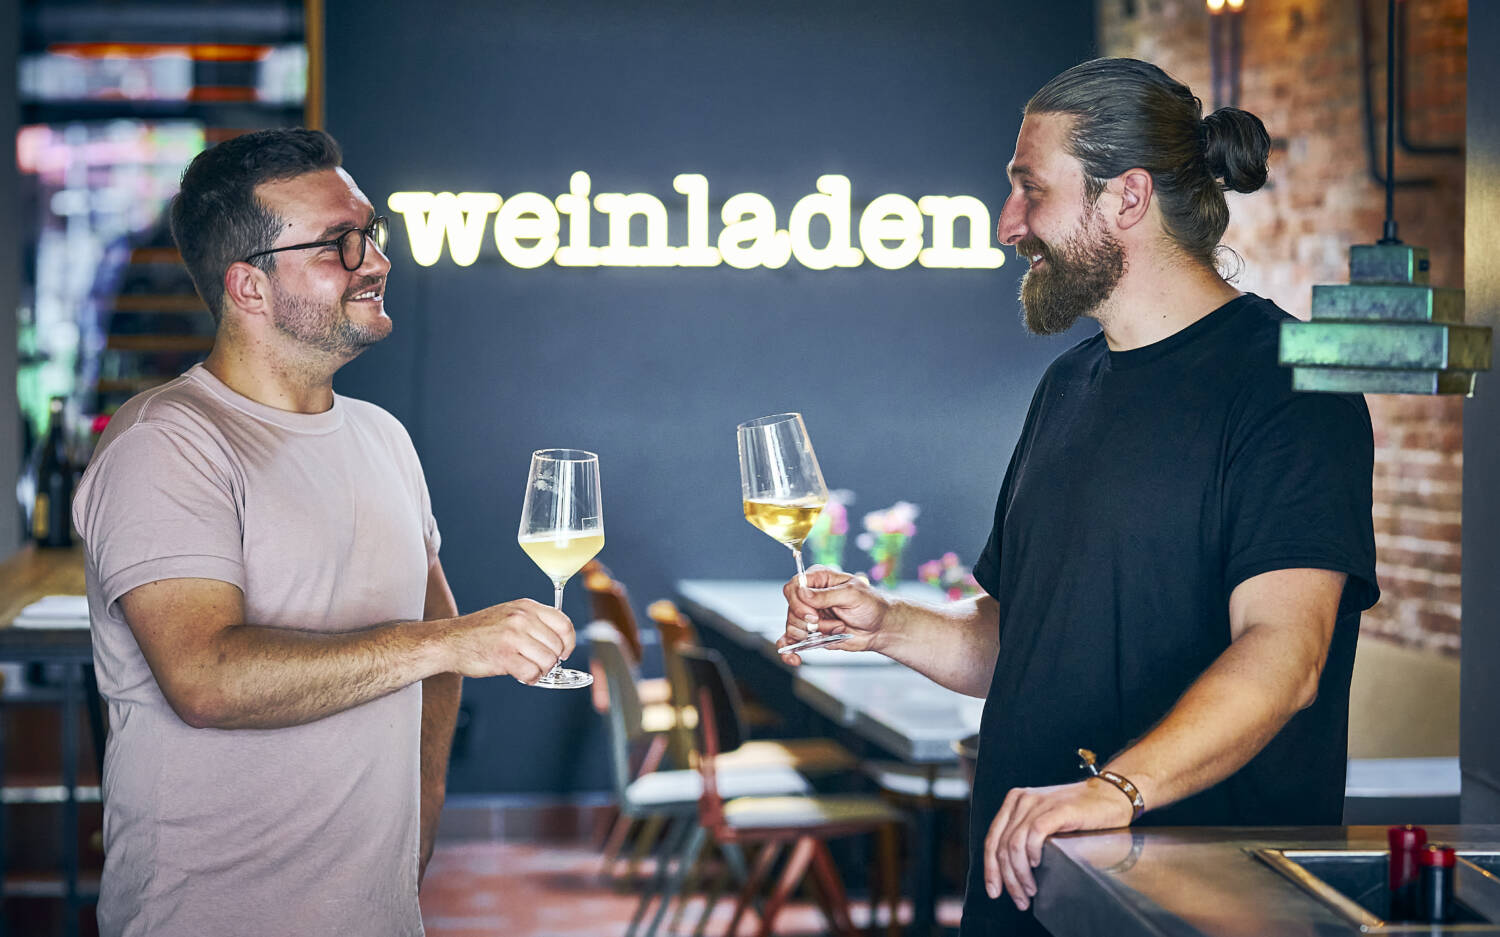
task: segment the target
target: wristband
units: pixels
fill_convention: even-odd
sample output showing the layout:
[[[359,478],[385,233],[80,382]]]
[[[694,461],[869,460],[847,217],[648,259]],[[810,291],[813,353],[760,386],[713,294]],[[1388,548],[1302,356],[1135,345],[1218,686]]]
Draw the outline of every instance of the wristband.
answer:
[[[1076,750],[1080,760],[1080,767],[1087,771],[1091,777],[1100,779],[1114,786],[1131,801],[1133,811],[1131,819],[1132,823],[1141,816],[1145,808],[1144,800],[1138,788],[1126,778],[1113,771],[1097,769],[1095,753],[1083,748]]]

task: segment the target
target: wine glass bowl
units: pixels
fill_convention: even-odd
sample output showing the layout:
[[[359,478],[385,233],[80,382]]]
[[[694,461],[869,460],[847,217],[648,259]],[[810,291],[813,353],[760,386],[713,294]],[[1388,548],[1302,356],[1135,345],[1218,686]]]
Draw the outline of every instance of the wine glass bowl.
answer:
[[[554,587],[554,607],[560,610],[565,583],[601,550],[604,542],[598,459],[595,453],[571,449],[550,449],[533,452],[517,539],[521,548],[550,579]],[[591,684],[594,678],[587,672],[562,668],[559,662],[534,685],[547,688],[581,688]]]
[[[828,500],[828,492],[801,414],[793,412],[772,415],[741,423],[737,429],[744,515],[749,523],[790,549],[794,556],[800,583],[805,587],[807,582],[800,549]],[[785,653],[844,640],[848,635],[817,633],[816,624],[809,624],[809,638],[781,650]]]

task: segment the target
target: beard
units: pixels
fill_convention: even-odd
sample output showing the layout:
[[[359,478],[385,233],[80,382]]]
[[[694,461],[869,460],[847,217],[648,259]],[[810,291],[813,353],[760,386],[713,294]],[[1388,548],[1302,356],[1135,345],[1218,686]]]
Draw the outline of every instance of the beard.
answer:
[[[382,320],[379,327],[361,326],[351,321],[341,302],[324,307],[304,297],[280,294],[273,299],[272,324],[281,333],[308,347],[337,358],[351,359],[389,334],[390,329],[389,320]]]
[[[1030,235],[1016,244],[1018,255],[1028,257],[1040,255],[1046,264],[1041,268],[1032,267],[1021,279],[1020,292],[1025,327],[1035,335],[1053,335],[1068,331],[1080,317],[1092,314],[1111,296],[1127,268],[1123,246],[1108,232],[1098,211],[1091,207],[1086,209],[1078,231],[1052,248]]]

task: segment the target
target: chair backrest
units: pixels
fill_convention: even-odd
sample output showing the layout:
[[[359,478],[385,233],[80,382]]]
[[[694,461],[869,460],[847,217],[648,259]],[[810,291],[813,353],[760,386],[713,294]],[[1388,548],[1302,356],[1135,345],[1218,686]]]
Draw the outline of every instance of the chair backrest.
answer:
[[[746,739],[741,699],[724,657],[716,650],[700,647],[683,647],[680,653],[691,687],[691,698],[698,702],[707,697],[709,710],[699,709],[697,736],[702,761],[711,761],[713,756],[738,748]],[[706,737],[711,729],[712,738]]]
[[[683,648],[699,646],[698,636],[690,619],[671,601],[663,599],[652,603],[647,610],[648,617],[656,624],[661,638],[665,671],[672,692],[673,704],[680,708],[695,706],[693,684],[685,668],[681,654]]]
[[[584,586],[589,595],[593,618],[614,624],[623,637],[628,657],[633,666],[639,666],[643,653],[638,624],[629,600],[628,593],[624,585],[614,578],[606,566],[596,560],[592,560],[581,569]]]
[[[631,781],[629,746],[643,734],[642,727],[641,705],[626,657],[623,640],[617,628],[607,622],[592,622],[585,632],[590,641],[593,661],[599,664],[607,687],[608,705],[606,720],[609,727],[611,756],[616,792],[623,802],[625,789]]]
[[[732,840],[733,832],[726,823],[723,799],[717,787],[716,758],[722,752],[737,747],[741,740],[740,723],[733,715],[738,705],[737,692],[727,674],[727,666],[719,652],[699,647],[681,648],[682,661],[691,686],[691,695],[698,714],[696,729],[699,749],[697,763],[703,786],[699,798],[699,822],[720,841]]]

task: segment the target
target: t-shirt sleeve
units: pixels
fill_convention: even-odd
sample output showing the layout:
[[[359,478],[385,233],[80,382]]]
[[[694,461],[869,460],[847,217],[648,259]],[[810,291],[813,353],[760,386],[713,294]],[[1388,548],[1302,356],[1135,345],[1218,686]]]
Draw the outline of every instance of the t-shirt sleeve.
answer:
[[[110,443],[89,468],[75,502],[75,520],[94,566],[106,605],[112,606],[123,594],[152,581],[177,578],[203,578],[223,581],[245,590],[240,510],[227,470],[177,432],[149,424],[137,424]]]
[[[1277,569],[1320,568],[1348,574],[1339,614],[1364,611],[1378,600],[1372,515],[1373,438],[1369,416],[1361,398],[1317,393],[1295,393],[1281,400],[1248,426],[1230,454],[1225,487],[1226,592],[1254,576]]]

